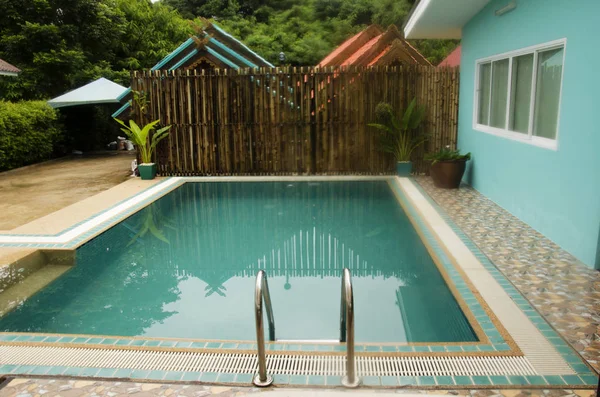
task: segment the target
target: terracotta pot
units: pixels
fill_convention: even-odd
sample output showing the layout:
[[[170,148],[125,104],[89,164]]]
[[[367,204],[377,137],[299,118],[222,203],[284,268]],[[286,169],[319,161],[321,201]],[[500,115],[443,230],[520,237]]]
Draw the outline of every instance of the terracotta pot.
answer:
[[[455,189],[459,188],[466,166],[466,160],[452,160],[450,161],[439,161],[432,165],[430,169],[430,174],[436,187],[450,189]]]

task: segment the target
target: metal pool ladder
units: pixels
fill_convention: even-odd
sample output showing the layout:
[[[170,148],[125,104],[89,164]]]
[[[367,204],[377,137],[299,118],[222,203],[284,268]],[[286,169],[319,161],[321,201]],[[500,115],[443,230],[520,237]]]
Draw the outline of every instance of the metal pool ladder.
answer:
[[[261,269],[257,275],[255,287],[255,316],[257,340],[258,360],[259,372],[253,379],[253,384],[260,387],[265,387],[270,385],[274,382],[272,376],[267,373],[263,316],[263,301],[266,308],[269,328],[269,337],[270,341],[275,341],[275,330],[272,306],[266,273]],[[343,377],[342,384],[347,387],[354,388],[360,385],[360,380],[356,374],[354,347],[354,313],[353,290],[350,270],[347,268],[343,268],[342,280],[340,314],[340,342],[346,342],[347,353],[346,370],[346,376]]]
[[[360,380],[356,374],[354,347],[354,313],[353,290],[350,270],[344,267],[342,277],[341,295],[340,316],[340,342],[346,342],[347,355],[346,360],[346,375],[342,379],[342,383],[345,387],[354,388],[360,385]]]
[[[270,341],[275,341],[275,332],[274,319],[271,300],[267,280],[266,273],[261,269],[257,275],[255,287],[255,316],[257,339],[259,373],[253,378],[253,382],[256,386],[263,387],[270,386],[273,382],[272,376],[267,374],[263,317],[263,299],[267,312],[269,331],[269,337]]]

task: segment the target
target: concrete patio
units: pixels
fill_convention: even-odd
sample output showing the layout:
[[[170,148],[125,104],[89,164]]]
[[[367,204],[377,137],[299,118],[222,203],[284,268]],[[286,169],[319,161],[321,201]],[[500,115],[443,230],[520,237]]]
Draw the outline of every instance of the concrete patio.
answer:
[[[0,231],[8,231],[106,190],[127,180],[131,174],[130,163],[136,156],[132,153],[115,151],[102,154],[78,156],[71,156],[38,164],[0,173]]]

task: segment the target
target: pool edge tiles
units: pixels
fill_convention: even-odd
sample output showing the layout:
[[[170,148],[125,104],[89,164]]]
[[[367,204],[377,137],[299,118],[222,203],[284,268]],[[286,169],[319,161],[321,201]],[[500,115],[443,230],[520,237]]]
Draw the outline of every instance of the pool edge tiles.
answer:
[[[357,355],[387,355],[402,354],[408,356],[450,356],[463,355],[467,356],[516,355],[520,354],[510,339],[506,340],[486,307],[480,303],[460,275],[456,275],[451,284],[446,276],[445,281],[450,288],[456,286],[462,289],[474,310],[474,314],[469,315],[470,319],[470,324],[476,331],[479,341],[465,342],[438,342],[404,343],[406,342],[361,343],[356,346]],[[174,347],[173,339],[165,338],[148,339],[140,337],[78,335],[77,342],[102,348],[109,348],[123,346],[134,349]],[[268,346],[268,350],[274,354],[292,354],[296,352],[314,352],[318,354],[344,354],[345,349],[337,344],[285,343],[276,343]],[[252,345],[253,341],[238,341],[184,340],[176,347],[185,349],[185,342],[206,343],[209,348],[218,349],[225,345],[230,350],[239,344],[246,346]],[[0,335],[0,339],[12,343],[55,343],[54,338],[37,338],[33,341],[29,338],[29,334],[15,334]],[[362,177],[357,180],[380,180],[385,181],[391,195],[395,195],[389,184],[390,177],[376,178],[366,178]],[[425,243],[436,243],[431,234],[425,237],[421,234],[419,238]],[[182,178],[179,187],[183,183],[195,183],[204,180]],[[310,181],[316,178],[278,178],[277,179]],[[462,301],[461,296],[455,288],[452,292],[456,300]],[[461,310],[468,315],[471,308],[463,303]],[[61,335],[61,343],[69,342],[69,335]],[[435,254],[428,248],[431,256],[444,255],[439,248]],[[451,268],[452,264],[444,256],[443,260],[446,266]],[[341,178],[322,178],[318,180],[333,181]],[[413,227],[419,230],[423,228],[422,224],[415,225],[413,221]],[[355,180],[358,178],[343,178],[340,180]],[[396,196],[393,199],[400,208]],[[479,322],[484,323],[485,331]],[[223,183],[223,178],[217,180]],[[440,265],[436,263],[439,272]],[[131,342],[135,338],[135,345]],[[213,182],[212,178],[207,181]]]
[[[0,234],[0,248],[7,247],[31,249],[64,250],[73,250],[98,235],[112,227],[116,224],[184,184],[184,179],[177,177],[168,177],[140,191],[134,192],[127,197],[115,203],[111,203],[107,208],[92,214],[84,220],[77,222],[55,234]]]
[[[161,339],[145,339],[150,342],[141,346],[136,345],[143,339],[131,337],[104,337],[99,341],[93,341],[102,337],[92,336],[54,335],[5,333],[0,335],[0,344],[23,346],[52,346],[95,347],[113,349],[191,351],[216,351],[236,353],[240,351],[254,353],[255,347],[252,342],[206,341],[197,341],[165,338]],[[578,388],[591,388],[595,378],[594,373],[577,369],[576,374],[568,375],[564,378],[554,375],[543,376],[529,375],[520,380],[516,377],[512,380],[506,376],[475,376],[450,376],[448,380],[441,376],[409,376],[411,382],[405,383],[405,377],[379,376],[369,376],[365,378],[365,385],[384,387],[392,383],[420,388],[441,388],[449,386],[456,388],[464,387],[491,388],[523,386],[545,388],[552,388],[556,387],[567,388],[574,385]],[[443,354],[454,356],[500,356],[502,351],[481,351],[475,345],[475,351],[458,351],[446,347],[454,347],[447,343],[444,352],[432,350],[433,344],[396,344],[392,346],[384,344],[358,344],[357,355],[378,357],[387,356],[435,356]],[[268,353],[272,355],[296,355],[300,354],[327,355],[343,355],[345,351],[343,345],[303,344],[296,350],[278,350],[269,348],[286,344],[269,344]],[[278,384],[284,384],[287,376],[287,383],[294,385],[299,384],[311,386],[325,385],[318,382],[315,376],[301,375],[301,379],[281,374]],[[34,367],[23,365],[11,369],[10,375],[24,374],[29,375],[36,375],[43,371],[47,374],[56,374],[57,369]],[[93,375],[94,369],[72,368],[59,374],[66,375],[89,376],[99,377],[100,369]],[[127,372],[135,379],[149,379],[137,377],[143,373],[132,369],[121,371],[121,375]],[[167,374],[163,371],[163,380],[170,380],[170,376],[180,375],[178,381],[186,381],[186,374]],[[206,381],[219,383],[219,373],[205,377]],[[0,374],[6,366],[0,360]],[[195,381],[203,381],[200,373]],[[247,376],[242,376],[240,380],[248,381]],[[407,196],[411,206],[416,204]],[[245,350],[236,350],[244,345]],[[190,181],[183,177],[183,183]],[[443,217],[442,213],[438,210],[439,216]],[[187,380],[194,375],[190,373]],[[223,379],[230,379],[224,375]]]
[[[510,331],[509,327],[523,333],[524,329],[518,330],[519,327],[530,327],[525,331],[529,338],[535,335],[535,344],[519,335],[521,342],[515,338],[525,355],[530,357],[537,365],[550,372],[558,370],[560,365],[580,374],[597,376],[595,372],[586,361],[564,343],[553,330],[551,334],[542,329],[546,321],[536,312],[531,307],[518,291],[508,283],[504,277],[487,258],[476,247],[434,202],[416,183],[407,179],[403,180],[397,179],[397,183],[409,195],[412,188],[423,201],[418,210],[429,213],[424,215],[439,238],[445,241],[443,245],[447,250],[454,251],[448,253],[456,264],[461,267],[466,275],[475,284],[480,284],[478,290],[484,296],[493,297],[493,303],[497,308],[496,312],[502,312],[505,318],[502,323]],[[520,316],[518,320],[506,316],[507,311],[511,311],[515,315]],[[452,241],[450,233],[455,236],[454,247],[449,247]],[[440,220],[432,219],[431,210]],[[495,288],[495,293],[489,291]],[[526,315],[525,309],[530,309]],[[551,340],[550,336],[557,336]],[[480,287],[485,284],[485,288]]]
[[[445,211],[423,188],[418,182],[413,182],[413,184],[421,194],[434,208],[444,221],[468,247],[471,252],[518,306],[521,312],[526,315],[533,324],[544,336],[559,352],[568,363],[575,363],[582,362],[589,368],[591,373],[597,373],[593,367],[572,347],[565,340],[524,296],[504,274],[501,270],[496,267],[492,262],[466,234],[462,231]]]
[[[75,249],[143,208],[186,183],[203,182],[266,182],[289,181],[352,181],[385,180],[391,177],[383,176],[253,176],[235,177],[231,176],[209,177],[165,177],[154,184],[123,199],[98,212],[92,214],[84,220],[75,223],[54,234],[40,234],[30,233],[24,234],[10,233],[0,234],[0,249],[5,247],[35,249]],[[101,193],[91,198],[101,195]],[[85,229],[82,231],[76,229]]]
[[[522,355],[522,353],[510,335],[478,292],[475,287],[457,265],[451,261],[445,250],[441,241],[436,240],[426,221],[416,209],[413,203],[407,202],[406,192],[394,189],[394,180],[390,180],[390,187],[427,249],[435,264],[479,339],[476,343],[480,352],[494,352],[509,351],[509,355]],[[466,353],[471,350],[463,348]],[[460,345],[468,345],[464,343]]]

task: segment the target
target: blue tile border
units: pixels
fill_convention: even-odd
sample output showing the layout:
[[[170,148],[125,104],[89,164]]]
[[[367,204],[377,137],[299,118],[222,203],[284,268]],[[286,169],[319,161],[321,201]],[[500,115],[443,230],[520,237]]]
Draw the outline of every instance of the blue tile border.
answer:
[[[363,385],[389,387],[399,386],[440,387],[446,386],[459,387],[498,387],[507,386],[532,387],[566,387],[593,388],[598,382],[597,376],[568,345],[552,329],[530,304],[422,188],[418,183],[413,183],[422,194],[502,287],[514,300],[535,325],[547,338],[578,375],[550,376],[409,376],[398,377],[376,376],[363,378]],[[403,353],[430,352],[434,354],[461,352],[508,352],[510,348],[483,308],[419,215],[396,183],[390,183],[391,188],[396,192],[443,266],[449,278],[491,343],[437,345],[407,344],[366,345],[357,344],[356,351],[370,353]],[[146,379],[176,381],[194,381],[249,385],[254,374],[204,373],[156,371],[108,368],[84,368],[0,365],[0,374],[55,376],[62,375],[117,379]],[[169,339],[147,339],[131,337],[114,337],[8,333],[0,333],[0,343],[11,344],[16,343],[98,345],[115,347],[128,346],[191,350],[190,349],[255,350],[256,346],[253,342],[200,341]],[[329,376],[279,375],[274,374],[276,384],[322,386],[340,386],[341,377]],[[270,351],[314,351],[345,352],[345,346],[337,344],[297,344],[276,343],[267,345]],[[118,219],[123,219],[164,195],[165,191],[161,191],[98,226],[99,230],[113,223]],[[167,192],[173,191],[187,182],[183,177],[180,182],[173,185]],[[97,232],[91,231],[84,234],[82,241]],[[80,236],[67,244],[78,245]]]
[[[52,249],[73,249],[100,233],[111,227],[116,223],[121,221],[165,195],[180,187],[187,182],[182,178],[177,178],[177,181],[172,185],[158,190],[158,191],[139,203],[135,204],[87,231],[75,237],[66,243],[0,243],[0,247],[14,247],[29,248]],[[143,194],[151,189],[157,188],[176,177],[166,177],[165,179],[143,190],[132,196],[120,201],[112,206],[89,217],[55,234],[12,234],[0,235],[3,237],[58,237],[88,222],[123,204],[139,195]]]
[[[417,223],[427,242],[433,249],[459,294],[460,294],[488,339],[495,342],[487,345],[478,341],[464,344],[440,344],[430,345],[424,344],[390,343],[382,345],[370,344],[357,344],[355,348],[356,352],[377,353],[383,352],[396,353],[417,353],[448,354],[455,352],[488,352],[511,353],[510,347],[504,340],[463,279],[417,212],[414,207],[395,183],[391,183],[389,187],[398,193],[410,215]],[[56,342],[56,337],[63,337],[57,341],[63,343],[76,343],[86,345],[140,346],[156,348],[170,348],[193,349],[201,348],[227,350],[231,349],[244,350],[255,350],[256,346],[251,342],[207,341],[197,341],[170,339],[150,339],[127,337],[97,337],[91,336],[81,337],[47,335],[36,342],[45,343]],[[345,352],[345,346],[337,344],[299,344],[275,343],[267,345],[267,351],[294,351]],[[165,194],[162,190],[135,206],[116,216],[125,219],[131,213],[137,211],[137,207],[143,207]],[[31,334],[9,333],[0,333],[0,342],[9,342],[23,338],[32,338]],[[203,183],[191,181],[185,178],[179,178],[178,182],[169,188],[168,192],[172,192],[186,183]],[[172,178],[167,178],[163,183]],[[106,221],[114,224],[114,221]]]
[[[419,183],[413,180],[413,184],[438,213],[459,238],[469,249],[484,267],[503,289],[517,304],[520,309],[555,348],[557,351],[578,375],[585,376],[593,376],[598,383],[597,375],[585,362],[585,360],[572,348],[568,344],[550,325],[543,317],[505,276],[478,247],[456,224],[446,212],[423,188]]]

